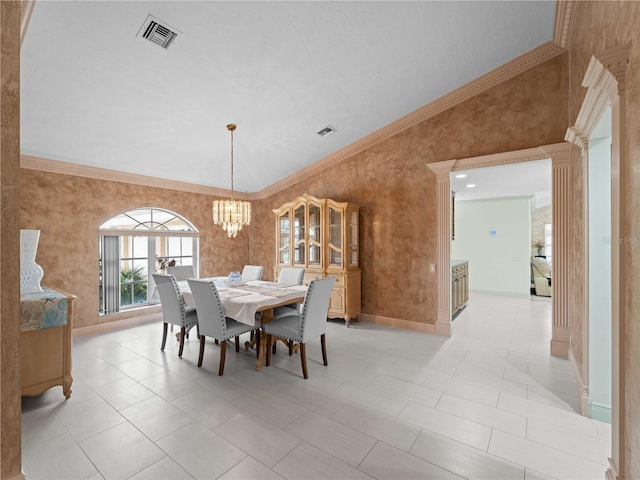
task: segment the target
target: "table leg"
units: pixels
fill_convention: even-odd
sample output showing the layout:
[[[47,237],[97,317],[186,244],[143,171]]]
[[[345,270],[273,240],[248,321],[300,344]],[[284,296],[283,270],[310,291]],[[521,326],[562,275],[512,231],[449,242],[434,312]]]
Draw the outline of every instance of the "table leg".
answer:
[[[256,370],[261,370],[262,365],[265,359],[266,339],[266,335],[262,334],[263,337],[259,343],[258,352],[258,357],[256,363]],[[273,320],[274,316],[273,309],[272,308],[262,311],[261,324],[266,324]]]
[[[254,347],[257,343],[257,338],[259,334],[259,329],[257,329],[254,333],[253,331],[252,337],[250,341],[246,341],[244,344],[245,349],[248,350]]]
[[[265,337],[261,339],[260,344],[258,348],[258,356],[256,362],[256,370],[260,372],[262,365],[265,358],[266,348],[266,335],[263,336]]]

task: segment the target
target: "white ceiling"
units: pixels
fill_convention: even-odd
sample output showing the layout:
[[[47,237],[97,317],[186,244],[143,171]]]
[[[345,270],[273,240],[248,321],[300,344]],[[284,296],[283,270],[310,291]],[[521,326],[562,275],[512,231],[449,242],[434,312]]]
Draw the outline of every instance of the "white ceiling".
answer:
[[[225,124],[239,124],[235,136],[235,189],[254,193],[358,140],[405,115],[552,39],[555,1],[415,1],[295,2],[273,1],[246,2],[188,1],[68,1],[37,0],[21,51],[21,152],[27,155],[217,187],[230,187],[230,138]],[[172,46],[166,51],[136,35],[149,13],[181,32]],[[338,131],[324,139],[315,133],[330,124]]]
[[[475,169],[456,171],[451,173],[451,188],[455,193],[457,201],[504,197],[527,196],[534,196],[536,209],[551,203],[551,159],[545,159],[536,161]],[[463,174],[465,178],[458,178]],[[468,185],[476,185],[469,188]]]

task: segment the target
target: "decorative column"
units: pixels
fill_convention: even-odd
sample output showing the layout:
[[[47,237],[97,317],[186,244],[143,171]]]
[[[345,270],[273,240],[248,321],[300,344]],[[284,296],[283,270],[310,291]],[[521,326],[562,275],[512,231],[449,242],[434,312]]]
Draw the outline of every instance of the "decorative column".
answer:
[[[20,247],[19,203],[20,85],[20,43],[21,3],[17,1],[0,1],[0,209],[1,213],[0,234],[0,316],[0,479],[23,479],[21,468],[21,380],[20,357]]]
[[[437,335],[451,336],[451,272],[450,257],[452,196],[450,182],[450,173],[457,160],[449,160],[426,165],[437,175],[436,191],[437,199],[437,218],[436,241],[437,261],[436,265],[437,285],[437,319],[435,329]]]
[[[546,147],[541,147],[552,160],[552,241],[553,245],[552,282],[553,307],[552,312],[552,337],[550,343],[550,351],[551,355],[568,359],[570,332],[569,324],[570,288],[571,230],[572,223],[568,215],[571,210],[572,194],[571,160],[572,146],[567,143]]]

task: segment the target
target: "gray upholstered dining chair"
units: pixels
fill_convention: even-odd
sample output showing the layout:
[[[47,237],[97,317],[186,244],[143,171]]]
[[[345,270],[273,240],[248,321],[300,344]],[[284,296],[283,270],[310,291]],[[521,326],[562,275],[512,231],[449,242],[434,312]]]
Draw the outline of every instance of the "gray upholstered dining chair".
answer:
[[[245,265],[242,272],[242,281],[245,282],[255,280],[261,280],[264,270],[264,266],[249,265]]]
[[[184,341],[190,329],[194,326],[198,327],[198,317],[195,308],[186,306],[180,292],[174,276],[170,274],[160,274],[154,273],[152,275],[158,290],[162,307],[163,321],[163,334],[161,346],[163,352],[166,344],[168,324],[176,325],[180,327],[179,349],[178,356],[181,357],[184,349]]]
[[[283,284],[298,285],[302,285],[304,277],[305,272],[304,268],[289,267],[285,267],[281,269],[278,280],[277,282]]]
[[[306,357],[306,342],[320,336],[323,360],[324,366],[328,365],[326,349],[326,324],[331,292],[335,282],[335,276],[313,280],[310,284],[305,297],[301,314],[293,310],[287,315],[281,316],[262,326],[263,331],[267,336],[267,358],[266,363],[269,367],[271,360],[271,345],[274,337],[281,338],[293,342],[298,342],[300,346],[300,353],[303,375],[306,380],[308,376]]]
[[[277,283],[288,285],[302,285],[305,272],[305,268],[289,267],[283,267],[280,272]],[[287,305],[275,308],[273,312],[274,318],[289,314],[293,309],[296,313],[300,311],[300,304],[296,303],[292,303]],[[276,344],[274,343],[272,347],[272,353],[276,354]],[[290,356],[293,352],[292,347],[290,342],[289,351]]]
[[[226,354],[226,341],[235,337],[235,351],[239,352],[239,335],[253,330],[252,326],[244,324],[225,316],[221,300],[217,289],[213,281],[205,280],[189,279],[188,283],[195,302],[199,320],[200,346],[198,367],[202,367],[205,343],[205,337],[210,337],[220,342],[221,351],[218,376],[223,376]]]
[[[185,265],[181,266],[167,266],[167,274],[172,274],[177,281],[181,281],[196,277],[193,265]]]
[[[284,267],[280,272],[277,283],[291,285],[302,285],[305,273],[305,269],[293,267]],[[284,306],[274,308],[274,318],[291,313],[290,310],[294,309],[299,312],[299,304],[295,303]]]

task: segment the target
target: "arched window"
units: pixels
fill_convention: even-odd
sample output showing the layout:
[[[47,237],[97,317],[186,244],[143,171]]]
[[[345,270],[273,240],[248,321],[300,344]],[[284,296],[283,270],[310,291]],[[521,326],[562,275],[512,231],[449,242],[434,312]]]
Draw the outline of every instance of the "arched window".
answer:
[[[165,271],[167,266],[180,265],[193,265],[196,275],[198,271],[198,232],[190,222],[175,213],[157,208],[141,208],[122,213],[108,220],[100,228],[99,245],[100,259],[99,297],[100,301],[99,310],[100,314],[114,313],[128,308],[137,307],[158,303],[158,299],[152,298],[154,284],[151,273]]]

